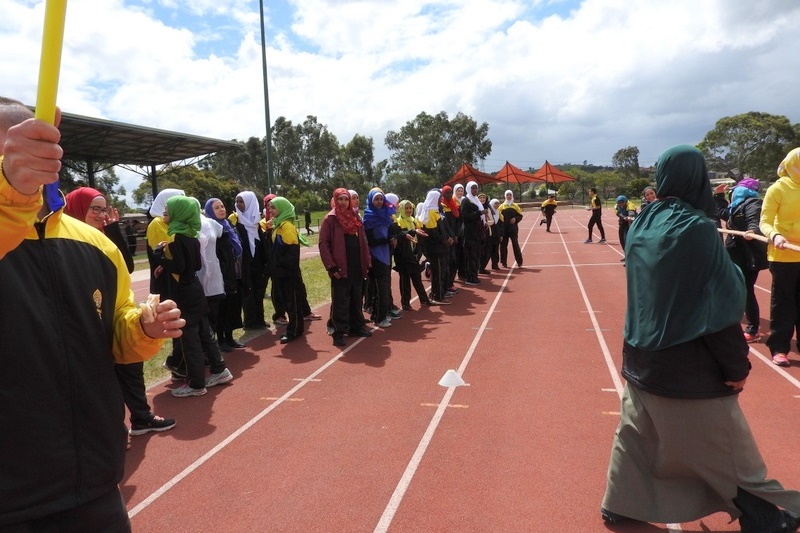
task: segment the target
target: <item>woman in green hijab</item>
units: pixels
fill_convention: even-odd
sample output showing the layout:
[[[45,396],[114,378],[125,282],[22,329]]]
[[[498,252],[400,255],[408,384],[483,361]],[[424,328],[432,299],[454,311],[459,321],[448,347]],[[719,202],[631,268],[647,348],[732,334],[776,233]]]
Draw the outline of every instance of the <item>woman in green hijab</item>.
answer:
[[[690,522],[716,512],[726,512],[739,520],[743,533],[795,531],[800,524],[800,492],[786,490],[776,481],[765,478],[766,468],[737,400],[750,370],[747,345],[739,322],[746,302],[743,276],[726,254],[714,223],[706,216],[715,207],[704,159],[696,148],[682,144],[662,153],[656,167],[657,200],[647,205],[630,226],[626,244],[628,296],[624,335],[622,373],[627,382],[622,398],[621,419],[614,439],[601,515],[606,522],[633,520],[663,523]]]
[[[305,294],[300,265],[300,245],[309,246],[306,238],[298,232],[294,224],[295,218],[295,207],[285,198],[279,196],[271,199],[268,205],[269,214],[273,221],[272,270],[273,287],[276,294],[285,307],[288,318],[288,322],[285,333],[280,337],[280,343],[285,344],[304,334],[304,310]]]
[[[202,263],[199,233],[201,227],[200,204],[196,198],[179,195],[167,199],[163,220],[168,224],[168,240],[159,244],[153,252],[155,261],[163,271],[160,275],[167,277],[167,296],[176,301],[186,321],[182,336],[174,342],[175,357],[185,365],[188,378],[185,384],[170,393],[176,397],[200,396],[206,394],[207,388],[231,381],[233,377],[222,357],[218,346],[211,334],[211,330],[207,317],[209,309],[202,285],[197,275]],[[211,374],[207,379],[204,362],[207,357],[211,364]]]

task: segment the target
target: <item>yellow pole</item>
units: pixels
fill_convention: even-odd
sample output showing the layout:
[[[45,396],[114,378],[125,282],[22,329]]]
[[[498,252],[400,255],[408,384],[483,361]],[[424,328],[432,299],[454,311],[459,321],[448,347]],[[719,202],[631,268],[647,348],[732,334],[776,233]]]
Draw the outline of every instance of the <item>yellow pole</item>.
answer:
[[[55,120],[56,98],[57,94],[63,41],[67,0],[47,0],[45,9],[45,13],[37,97],[35,113],[36,118],[54,124]]]

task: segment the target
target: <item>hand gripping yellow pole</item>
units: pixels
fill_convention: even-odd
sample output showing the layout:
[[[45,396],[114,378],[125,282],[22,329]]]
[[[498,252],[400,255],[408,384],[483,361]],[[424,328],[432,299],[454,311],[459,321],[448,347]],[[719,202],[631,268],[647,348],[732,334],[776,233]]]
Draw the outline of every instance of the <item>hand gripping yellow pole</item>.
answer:
[[[55,120],[56,100],[62,51],[65,22],[67,0],[46,0],[41,56],[35,113],[35,118],[54,124]],[[45,198],[51,210],[55,210],[59,208],[62,201],[58,191],[58,184],[54,183],[45,186]]]

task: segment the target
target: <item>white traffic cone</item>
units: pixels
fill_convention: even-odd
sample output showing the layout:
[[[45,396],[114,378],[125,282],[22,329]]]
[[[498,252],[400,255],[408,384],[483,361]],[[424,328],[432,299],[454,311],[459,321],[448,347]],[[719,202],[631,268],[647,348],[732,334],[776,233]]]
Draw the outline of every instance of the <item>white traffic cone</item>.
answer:
[[[438,384],[444,387],[454,387],[466,385],[464,381],[461,377],[456,371],[457,370],[449,369],[440,380]]]

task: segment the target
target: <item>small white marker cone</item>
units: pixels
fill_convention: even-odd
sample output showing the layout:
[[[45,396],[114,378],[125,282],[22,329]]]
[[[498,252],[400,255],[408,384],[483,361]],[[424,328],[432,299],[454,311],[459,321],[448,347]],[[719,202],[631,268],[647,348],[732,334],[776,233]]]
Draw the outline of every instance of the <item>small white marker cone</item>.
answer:
[[[466,385],[464,381],[458,373],[454,370],[450,369],[443,376],[438,383],[440,386],[447,387],[454,387]]]

